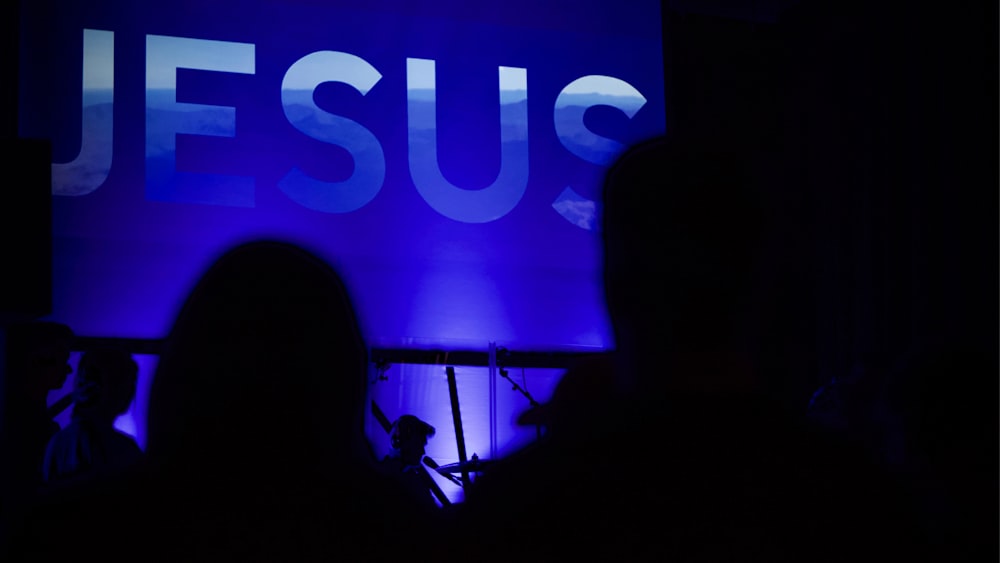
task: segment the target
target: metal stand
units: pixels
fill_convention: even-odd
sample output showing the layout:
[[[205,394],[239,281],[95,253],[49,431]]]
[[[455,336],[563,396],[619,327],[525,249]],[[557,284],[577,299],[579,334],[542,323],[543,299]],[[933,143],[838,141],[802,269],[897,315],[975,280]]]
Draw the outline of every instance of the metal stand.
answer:
[[[455,371],[453,366],[447,366],[446,371],[449,389],[456,439],[460,463],[465,463],[467,459],[461,413],[459,405],[456,380]],[[463,486],[467,486],[470,482],[468,470],[463,470],[461,474],[461,479]]]

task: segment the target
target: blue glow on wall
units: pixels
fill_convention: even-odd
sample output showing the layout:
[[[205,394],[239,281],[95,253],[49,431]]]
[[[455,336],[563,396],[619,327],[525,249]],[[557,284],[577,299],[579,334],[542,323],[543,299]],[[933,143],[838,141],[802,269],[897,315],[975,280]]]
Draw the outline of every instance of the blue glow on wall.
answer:
[[[603,304],[597,231],[599,185],[606,166],[625,146],[666,130],[659,2],[510,2],[492,7],[465,2],[379,1],[358,9],[344,2],[250,1],[147,3],[113,0],[84,3],[56,0],[45,3],[22,2],[19,135],[52,140],[53,148],[54,291],[52,316],[85,335],[160,338],[169,330],[181,301],[207,266],[226,249],[245,240],[269,236],[299,243],[329,260],[344,274],[372,346],[483,348],[492,340],[512,349],[606,349],[614,347]]]

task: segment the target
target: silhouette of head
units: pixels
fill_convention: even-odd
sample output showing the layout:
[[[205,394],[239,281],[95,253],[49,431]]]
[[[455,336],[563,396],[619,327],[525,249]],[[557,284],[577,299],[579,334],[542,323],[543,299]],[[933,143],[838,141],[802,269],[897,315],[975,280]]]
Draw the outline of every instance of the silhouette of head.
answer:
[[[606,175],[603,194],[603,220],[604,280],[607,303],[615,333],[616,348],[634,361],[651,350],[660,356],[681,350],[694,351],[727,344],[736,335],[740,315],[749,293],[752,269],[761,233],[761,210],[751,188],[750,177],[739,154],[723,145],[663,136],[631,147],[613,164]]]
[[[390,444],[393,456],[399,457],[408,464],[415,464],[419,462],[425,452],[424,448],[430,438],[434,436],[436,432],[434,427],[413,415],[404,414],[391,424],[390,431]]]
[[[120,415],[127,411],[135,394],[138,374],[138,365],[128,351],[115,348],[99,348],[85,352],[79,362],[74,383],[74,395],[73,418],[103,419],[112,422]]]
[[[284,475],[326,474],[348,456],[370,454],[363,432],[363,408],[367,354],[355,312],[343,282],[331,266],[304,249],[284,242],[262,241],[243,244],[223,254],[200,279],[180,311],[159,364],[151,392],[147,452],[153,462],[208,475],[224,465],[228,475],[245,473],[251,479],[270,473]]]

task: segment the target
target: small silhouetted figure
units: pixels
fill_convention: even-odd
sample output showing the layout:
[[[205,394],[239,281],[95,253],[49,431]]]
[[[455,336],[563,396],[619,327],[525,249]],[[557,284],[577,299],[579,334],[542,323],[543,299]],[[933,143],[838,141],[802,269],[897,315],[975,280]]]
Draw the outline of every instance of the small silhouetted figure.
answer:
[[[391,424],[389,436],[390,440],[390,450],[381,463],[382,470],[402,483],[411,494],[415,502],[427,508],[450,505],[450,501],[430,475],[423,462],[427,443],[435,435],[436,430],[433,426],[413,415],[403,414]]]
[[[42,483],[42,465],[45,449],[51,437],[59,430],[59,426],[48,413],[47,399],[49,392],[61,388],[72,371],[69,361],[74,334],[71,328],[64,324],[53,322],[35,321],[17,324],[8,328],[6,336],[6,361],[3,379],[3,405],[0,424],[0,441],[3,447],[2,455],[3,492],[22,493],[33,490]]]
[[[4,557],[3,548],[9,541],[14,527],[19,525],[42,485],[42,463],[47,442],[60,429],[48,411],[47,397],[50,391],[61,389],[72,370],[69,360],[75,335],[70,327],[62,323],[43,321],[25,321],[6,327],[5,354],[0,393],[0,489],[0,559]]]
[[[74,384],[74,399],[71,422],[52,437],[46,450],[43,471],[45,481],[50,484],[67,483],[93,478],[107,478],[129,469],[140,461],[142,452],[134,438],[114,427],[116,419],[127,411],[135,395],[139,366],[128,351],[115,348],[100,348],[85,352],[78,363]]]

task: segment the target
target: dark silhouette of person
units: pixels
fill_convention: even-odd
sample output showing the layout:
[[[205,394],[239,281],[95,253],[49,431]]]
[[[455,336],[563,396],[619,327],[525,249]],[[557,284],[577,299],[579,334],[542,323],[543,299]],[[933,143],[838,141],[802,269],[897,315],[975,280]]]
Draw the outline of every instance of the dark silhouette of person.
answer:
[[[111,477],[137,464],[142,456],[142,452],[134,438],[115,428],[115,420],[127,411],[135,395],[138,373],[138,365],[129,352],[123,349],[106,347],[89,350],[83,354],[77,367],[74,385],[71,421],[51,438],[46,449],[43,470],[44,479],[49,485],[70,483],[86,479]]]
[[[48,392],[62,388],[73,369],[69,362],[74,335],[73,330],[65,324],[45,321],[33,321],[16,324],[7,329],[6,363],[4,374],[4,400],[3,431],[7,474],[19,487],[32,487],[41,482],[42,461],[48,441],[59,429],[59,425],[48,414]]]
[[[402,415],[393,422],[390,427],[390,450],[385,459],[399,460],[403,465],[414,465],[420,463],[423,457],[428,440],[436,434],[436,429],[428,423],[413,415]]]
[[[47,397],[49,392],[62,388],[73,369],[69,362],[75,336],[73,330],[65,324],[46,321],[31,321],[14,324],[6,329],[6,357],[3,378],[3,404],[0,410],[0,436],[2,463],[0,470],[2,491],[0,499],[6,509],[11,509],[34,492],[42,483],[42,464],[47,443],[60,427],[48,413]]]
[[[609,168],[603,191],[604,290],[616,342],[611,357],[614,390],[589,403],[594,416],[585,439],[549,438],[501,463],[483,478],[466,504],[466,537],[492,560],[540,560],[586,554],[595,557],[689,561],[805,561],[881,560],[919,555],[892,488],[856,451],[822,433],[767,394],[754,361],[757,262],[762,253],[768,221],[746,155],[724,142],[670,135],[632,146]],[[477,535],[477,525],[490,532]]]
[[[4,558],[2,548],[11,542],[15,530],[35,500],[43,484],[42,467],[46,443],[60,428],[48,412],[47,397],[50,391],[60,389],[73,371],[69,361],[75,336],[73,330],[63,323],[33,320],[14,323],[5,328],[5,345],[0,394],[0,495],[0,558]]]
[[[410,492],[415,503],[430,509],[450,506],[451,502],[430,475],[424,463],[425,449],[429,439],[436,435],[436,429],[428,423],[413,415],[404,414],[391,423],[389,434],[390,444],[389,451],[380,464],[382,469],[386,474],[398,479]]]
[[[808,560],[817,561],[918,559],[927,555],[909,514],[898,482],[885,474],[861,447],[819,428],[768,393],[767,374],[759,370],[754,348],[761,343],[755,312],[767,308],[758,280],[758,265],[773,240],[767,236],[772,223],[749,152],[719,140],[692,140],[677,136],[655,139],[630,149],[609,169],[604,194],[605,291],[616,340],[616,375],[630,398],[627,412],[639,443],[662,443],[669,470],[648,489],[650,504],[664,508],[678,558],[685,560]]]
[[[45,451],[42,473],[45,484],[20,516],[8,558],[15,561],[25,560],[54,561],[78,557],[81,546],[99,544],[102,560],[123,561],[130,558],[136,546],[129,537],[138,521],[129,522],[129,518],[138,515],[135,507],[127,503],[129,491],[122,488],[142,462],[143,453],[133,438],[114,427],[115,419],[128,410],[135,393],[139,366],[128,351],[115,347],[102,347],[86,351],[81,357],[74,381],[72,421],[52,436]]]
[[[341,557],[353,560],[383,560],[401,543],[411,550],[426,519],[410,504],[398,482],[381,475],[363,428],[368,351],[347,288],[334,268],[303,248],[280,242],[261,241],[244,244],[224,254],[201,279],[178,316],[157,369],[150,400],[147,452],[158,496],[153,503],[187,515],[174,521],[178,556],[262,560],[311,560]]]

